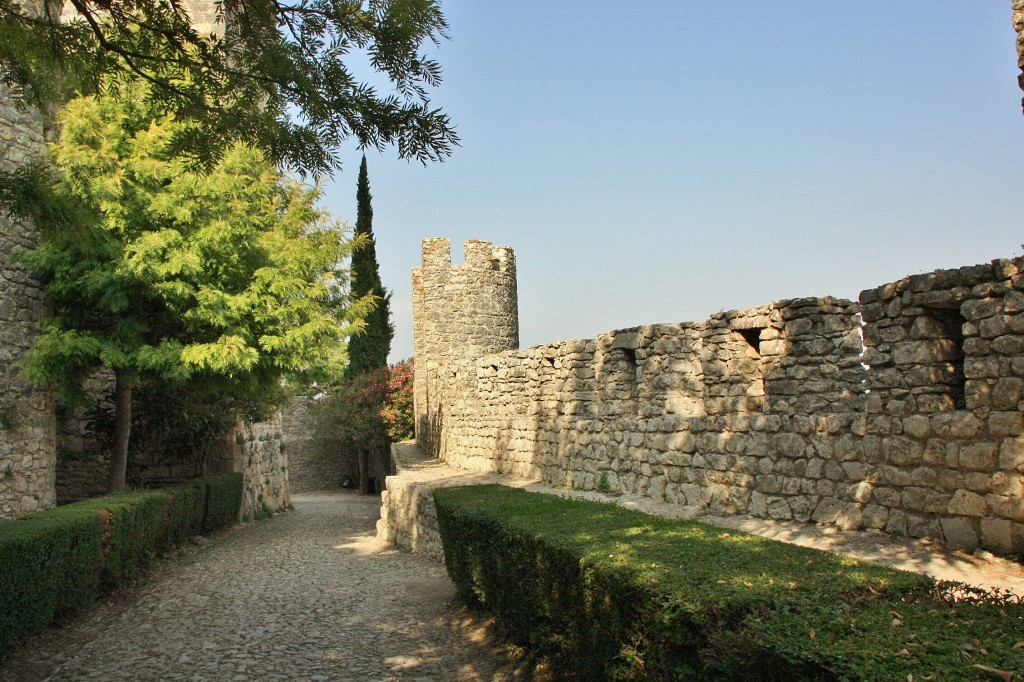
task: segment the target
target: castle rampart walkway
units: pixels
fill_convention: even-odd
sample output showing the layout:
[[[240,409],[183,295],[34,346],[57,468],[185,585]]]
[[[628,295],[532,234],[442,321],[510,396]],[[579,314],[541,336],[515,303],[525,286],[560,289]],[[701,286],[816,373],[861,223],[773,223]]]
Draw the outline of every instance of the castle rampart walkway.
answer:
[[[516,680],[521,676],[479,622],[469,619],[454,603],[454,590],[442,567],[422,557],[399,552],[377,540],[374,529],[380,500],[348,493],[297,495],[293,500],[296,512],[245,525],[216,541],[161,564],[151,580],[95,608],[70,625],[29,640],[0,670],[3,682],[40,680],[111,681],[311,681]]]
[[[898,538],[876,531],[843,531],[831,526],[759,518],[745,515],[723,516],[709,514],[706,509],[657,502],[647,497],[628,495],[615,496],[555,487],[509,475],[466,471],[425,456],[414,442],[394,444],[392,451],[399,475],[388,478],[388,490],[383,499],[383,518],[378,527],[381,536],[398,545],[422,554],[440,563],[443,558],[432,499],[432,491],[439,487],[492,483],[498,483],[542,493],[597,500],[656,515],[694,519],[721,527],[873,561],[904,570],[927,574],[937,579],[962,582],[989,590],[996,589],[1024,596],[1024,565],[981,551],[971,553],[949,550],[927,539]]]

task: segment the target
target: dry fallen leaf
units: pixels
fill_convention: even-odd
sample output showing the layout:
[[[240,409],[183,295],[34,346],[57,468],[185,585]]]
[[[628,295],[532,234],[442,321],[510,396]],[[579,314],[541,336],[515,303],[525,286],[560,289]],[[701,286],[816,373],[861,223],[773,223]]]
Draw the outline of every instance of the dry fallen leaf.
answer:
[[[718,579],[717,584],[726,584],[726,581],[724,580],[719,580]]]
[[[752,588],[753,586],[753,584],[749,582],[743,582],[744,586],[748,588]]]
[[[1015,650],[1019,649],[1024,648],[1024,641],[1020,641],[1020,642],[1015,643],[1013,647],[1011,647]]]
[[[978,664],[974,664],[972,667],[982,672],[986,673],[995,679],[1001,680],[1004,682],[1013,682],[1015,678],[1015,674],[1010,671],[1006,671]]]
[[[897,653],[896,656],[901,657],[910,657],[910,652],[905,647],[904,649]]]
[[[894,626],[900,626],[902,625],[902,621],[899,619],[893,619],[892,624]]]
[[[790,582],[789,585],[789,589],[796,589],[797,585],[795,582]]]
[[[815,639],[816,637],[816,631],[813,629],[811,629],[808,634],[810,639]]]

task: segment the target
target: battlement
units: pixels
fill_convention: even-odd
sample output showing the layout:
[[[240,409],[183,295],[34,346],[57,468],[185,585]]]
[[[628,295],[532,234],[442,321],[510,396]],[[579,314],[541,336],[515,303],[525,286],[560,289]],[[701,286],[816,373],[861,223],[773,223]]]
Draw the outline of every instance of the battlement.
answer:
[[[451,243],[447,238],[423,238],[422,243],[422,269],[446,269],[455,268],[464,270],[485,272],[490,271],[506,273],[515,276],[515,252],[508,246],[494,246],[491,241],[471,239],[464,243],[464,254],[465,260],[463,265],[453,266],[451,260]]]

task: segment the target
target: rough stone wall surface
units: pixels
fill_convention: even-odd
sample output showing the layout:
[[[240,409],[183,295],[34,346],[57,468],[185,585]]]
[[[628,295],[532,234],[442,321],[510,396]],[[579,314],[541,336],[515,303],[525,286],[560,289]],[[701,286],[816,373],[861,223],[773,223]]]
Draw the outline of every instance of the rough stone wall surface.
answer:
[[[38,244],[39,232],[32,223],[15,220],[0,211],[0,519],[16,517],[55,504],[55,422],[53,394],[42,388],[28,384],[20,376],[19,362],[36,337],[45,310],[40,283],[19,265],[10,261],[16,249],[30,249]],[[0,171],[10,173],[44,158],[46,134],[45,117],[37,108],[21,106],[12,97],[7,87],[0,83]]]
[[[422,425],[434,454],[464,470],[508,473],[571,488],[609,490],[729,514],[739,513],[938,538],[955,547],[983,546],[1006,553],[1024,549],[1024,316],[1024,259],[919,275],[861,293],[861,304],[829,298],[791,299],[753,309],[720,313],[703,323],[661,324],[609,332],[590,340],[577,340],[483,355],[472,362],[458,352],[458,334],[487,334],[487,328],[469,323],[483,304],[477,302],[465,318],[449,289],[430,297],[428,269],[436,267],[436,288],[446,286],[444,260],[431,261],[426,247],[424,265],[413,278],[420,288],[417,333],[426,328],[446,344],[417,341],[417,363],[438,372],[418,379],[417,416],[424,403],[433,411]]]
[[[484,355],[519,347],[518,302],[514,254],[509,247],[494,246],[488,241],[470,240],[465,243],[465,263],[452,266],[449,241],[445,239],[423,239],[423,267],[413,270],[414,330],[414,351],[417,358],[423,358],[423,366],[417,365],[414,381],[414,396],[417,440],[430,454],[445,458],[445,442],[441,437],[441,419],[448,418],[447,411],[465,406],[464,398],[473,390],[476,377],[476,359]],[[451,414],[456,420],[465,418],[466,413]]]
[[[339,489],[347,473],[339,458],[332,459],[321,456],[313,449],[313,431],[309,416],[309,408],[313,401],[313,397],[297,396],[282,411],[282,431],[287,450],[290,486],[293,493]]]
[[[256,423],[240,423],[229,437],[224,457],[221,461],[213,464],[211,473],[234,471],[242,473],[244,494],[242,503],[241,518],[248,520],[261,514],[276,512],[291,506],[291,494],[288,475],[288,457],[283,443],[281,413],[277,414],[267,421]]]

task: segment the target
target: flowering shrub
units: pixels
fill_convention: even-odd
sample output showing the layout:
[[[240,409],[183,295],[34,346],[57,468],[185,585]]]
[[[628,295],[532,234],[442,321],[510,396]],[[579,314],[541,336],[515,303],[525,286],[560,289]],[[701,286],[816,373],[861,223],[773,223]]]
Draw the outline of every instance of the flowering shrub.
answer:
[[[310,416],[314,435],[314,446],[321,456],[341,459],[347,474],[352,480],[360,479],[359,458],[387,452],[389,443],[412,438],[413,428],[412,402],[413,370],[412,360],[407,360],[392,366],[359,374],[352,378],[343,380],[326,396],[312,407]]]
[[[390,442],[398,442],[414,438],[413,393],[414,360],[408,359],[388,367],[388,388],[386,401],[381,413],[387,425]]]

